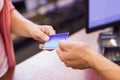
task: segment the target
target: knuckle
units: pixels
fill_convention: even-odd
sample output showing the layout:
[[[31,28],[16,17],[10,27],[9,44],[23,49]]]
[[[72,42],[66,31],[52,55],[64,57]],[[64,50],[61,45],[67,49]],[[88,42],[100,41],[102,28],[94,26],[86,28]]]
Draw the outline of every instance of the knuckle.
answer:
[[[79,69],[76,67],[72,66],[72,69]]]
[[[52,26],[48,26],[52,29],[54,28]]]
[[[65,61],[64,57],[61,57],[61,60],[65,63],[66,63],[66,59]]]
[[[53,27],[49,25],[47,25],[46,28],[53,29]]]
[[[53,29],[53,33],[56,33],[55,29],[54,31]]]
[[[67,67],[71,67],[71,65],[69,63],[65,62],[65,66]]]

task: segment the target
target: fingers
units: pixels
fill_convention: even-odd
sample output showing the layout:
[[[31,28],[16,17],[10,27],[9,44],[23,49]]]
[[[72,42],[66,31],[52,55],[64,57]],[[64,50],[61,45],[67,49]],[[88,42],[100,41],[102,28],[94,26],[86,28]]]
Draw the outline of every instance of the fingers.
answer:
[[[68,50],[72,48],[72,46],[70,42],[65,42],[67,41],[63,40],[59,42],[59,48],[64,51]]]
[[[36,32],[37,33],[33,36],[35,36],[34,39],[39,41],[44,42],[48,41],[49,39],[48,35],[47,35],[44,33],[40,31],[38,33]]]
[[[49,35],[55,34],[55,31],[52,26],[44,25],[40,26],[38,26],[38,29],[39,31],[36,30],[36,36],[33,38],[35,39],[42,42],[45,42],[49,40]]]
[[[48,35],[52,35],[56,33],[52,26],[46,25],[44,25],[40,27],[41,31],[47,34]]]
[[[56,51],[60,59],[60,60],[64,62],[65,60],[64,61],[65,57],[62,56],[64,56],[64,52],[62,50],[61,51],[59,47]]]
[[[48,35],[44,34],[46,33],[40,32],[40,36],[39,34],[40,39],[44,41],[48,41],[49,39]]]
[[[40,44],[39,47],[41,49],[43,49],[44,45],[45,44]]]
[[[69,56],[68,54],[67,56],[68,52],[66,55],[66,52],[61,50],[59,47],[56,51],[61,61],[65,63],[64,64],[68,67],[72,67],[73,66],[73,62],[71,58]]]
[[[47,34],[48,32],[48,35],[52,35],[57,33],[56,32],[53,28],[49,30],[48,30]]]
[[[54,29],[46,29],[45,32],[47,35],[52,35],[56,33]]]

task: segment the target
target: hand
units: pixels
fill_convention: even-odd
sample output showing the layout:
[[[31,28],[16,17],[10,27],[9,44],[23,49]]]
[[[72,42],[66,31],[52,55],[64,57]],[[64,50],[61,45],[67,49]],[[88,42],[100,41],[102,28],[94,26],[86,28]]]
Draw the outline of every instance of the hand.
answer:
[[[55,34],[55,31],[52,26],[46,25],[37,26],[39,25],[36,26],[33,28],[31,34],[32,32],[32,34],[33,39],[43,42],[47,42],[45,41],[49,40],[49,35],[54,34]]]
[[[89,48],[87,44],[78,42],[69,42],[61,41],[59,44],[59,49],[58,47],[57,52],[60,58],[65,64],[67,67],[71,67],[75,69],[83,69],[91,67],[89,63],[90,60],[91,62],[91,57],[92,59],[91,54],[92,53],[90,48]]]

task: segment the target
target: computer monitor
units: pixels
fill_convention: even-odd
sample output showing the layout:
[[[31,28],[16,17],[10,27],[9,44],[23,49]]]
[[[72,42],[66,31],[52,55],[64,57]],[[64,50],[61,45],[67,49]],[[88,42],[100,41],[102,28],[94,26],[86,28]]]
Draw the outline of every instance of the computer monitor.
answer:
[[[88,33],[98,30],[103,29],[107,27],[113,26],[114,27],[115,25],[119,25],[120,23],[120,8],[119,10],[120,6],[120,0],[87,0],[88,11],[87,14],[87,21],[86,32]]]

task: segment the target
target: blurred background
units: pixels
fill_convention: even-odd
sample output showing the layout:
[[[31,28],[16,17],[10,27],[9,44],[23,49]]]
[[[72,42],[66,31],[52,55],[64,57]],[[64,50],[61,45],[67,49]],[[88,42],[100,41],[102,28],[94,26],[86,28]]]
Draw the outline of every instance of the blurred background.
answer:
[[[61,33],[68,32],[70,33],[70,35],[76,32],[85,27],[86,21],[85,22],[85,17],[87,9],[86,4],[86,0],[12,0],[12,2],[16,9],[26,18],[37,24],[41,24],[39,25],[45,24],[52,25],[56,31],[57,33]],[[41,51],[38,47],[38,45],[41,43],[30,38],[26,38],[20,37],[13,35],[12,36],[14,47],[16,60],[17,64],[32,56]]]

